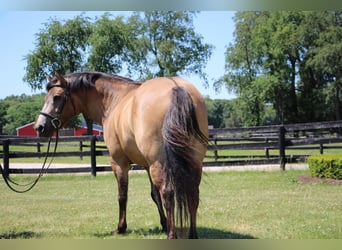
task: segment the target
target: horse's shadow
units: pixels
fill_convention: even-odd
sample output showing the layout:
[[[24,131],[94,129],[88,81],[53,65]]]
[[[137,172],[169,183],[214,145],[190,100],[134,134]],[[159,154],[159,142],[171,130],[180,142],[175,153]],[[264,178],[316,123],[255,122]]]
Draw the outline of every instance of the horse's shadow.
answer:
[[[236,232],[232,232],[219,229],[210,228],[202,227],[197,228],[199,238],[202,239],[256,239],[252,235],[242,234]],[[11,231],[7,233],[0,234],[0,239],[21,239],[42,238],[42,234],[30,231],[23,231],[19,232]],[[133,229],[128,229],[126,234],[137,234],[146,237],[153,235],[155,236],[159,236],[162,238],[166,238],[166,234],[160,228],[156,227],[155,228]],[[99,238],[108,238],[113,237],[113,232],[104,232],[102,233],[96,233],[92,236]]]
[[[219,229],[203,227],[198,227],[197,229],[198,235],[200,239],[257,239],[251,235],[238,233],[238,232],[227,231]]]
[[[19,232],[11,231],[7,233],[4,233],[0,234],[0,239],[23,239],[40,238],[42,234],[34,232],[30,231],[23,231]]]
[[[203,227],[199,227],[197,228],[198,236],[200,239],[257,239],[251,235],[245,234],[243,234],[236,232],[227,231],[219,229]],[[133,233],[136,234],[146,237],[151,236],[151,235],[164,237],[164,235],[166,239],[166,235],[161,229],[161,228],[156,227],[154,228],[150,228],[128,229],[126,233],[128,235]],[[98,233],[94,234],[94,236],[102,238],[112,237],[113,236],[113,232],[106,232],[102,233]]]

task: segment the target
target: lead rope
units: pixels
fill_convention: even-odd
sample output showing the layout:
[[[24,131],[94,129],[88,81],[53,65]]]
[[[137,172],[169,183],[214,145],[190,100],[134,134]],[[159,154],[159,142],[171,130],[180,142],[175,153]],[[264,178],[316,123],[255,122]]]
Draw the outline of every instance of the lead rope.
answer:
[[[58,132],[58,128],[56,131],[56,140],[55,142],[53,154],[48,165],[46,166],[47,160],[50,152],[50,148],[52,137],[49,138],[49,140],[47,150],[43,164],[41,169],[37,177],[32,181],[28,183],[22,184],[20,184],[14,181],[13,180],[9,175],[10,174],[6,175],[4,170],[3,169],[1,164],[0,163],[0,168],[1,174],[7,186],[13,191],[17,193],[25,193],[29,191],[37,184],[39,180],[47,171],[51,165],[56,153],[58,142],[58,137],[59,139]],[[27,187],[28,185],[28,189],[20,190],[14,187],[16,186],[23,187]]]

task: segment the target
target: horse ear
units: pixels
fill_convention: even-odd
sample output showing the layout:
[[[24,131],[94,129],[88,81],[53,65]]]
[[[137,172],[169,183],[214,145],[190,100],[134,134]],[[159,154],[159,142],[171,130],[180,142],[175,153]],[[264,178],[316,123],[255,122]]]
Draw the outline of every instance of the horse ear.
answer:
[[[57,79],[60,83],[64,83],[66,81],[63,77],[63,76],[60,75],[58,71],[55,71],[55,75]]]
[[[52,77],[50,75],[46,74],[46,78],[48,82],[52,81]]]

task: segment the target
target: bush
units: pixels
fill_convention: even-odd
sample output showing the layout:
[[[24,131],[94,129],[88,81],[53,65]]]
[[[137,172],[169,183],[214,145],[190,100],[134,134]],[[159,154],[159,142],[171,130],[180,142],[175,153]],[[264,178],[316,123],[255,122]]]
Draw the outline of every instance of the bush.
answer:
[[[342,178],[342,155],[318,155],[316,156],[312,156],[308,157],[309,170],[312,176],[314,177],[325,178],[329,178],[341,180]]]

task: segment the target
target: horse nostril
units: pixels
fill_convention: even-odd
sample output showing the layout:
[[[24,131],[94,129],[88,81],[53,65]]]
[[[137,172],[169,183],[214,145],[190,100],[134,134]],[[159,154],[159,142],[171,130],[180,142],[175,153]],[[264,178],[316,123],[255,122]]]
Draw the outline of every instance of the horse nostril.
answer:
[[[34,129],[40,134],[44,132],[44,126],[40,125],[39,125]]]

